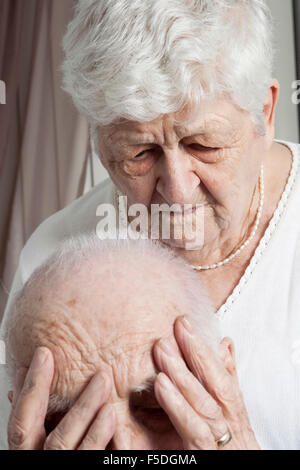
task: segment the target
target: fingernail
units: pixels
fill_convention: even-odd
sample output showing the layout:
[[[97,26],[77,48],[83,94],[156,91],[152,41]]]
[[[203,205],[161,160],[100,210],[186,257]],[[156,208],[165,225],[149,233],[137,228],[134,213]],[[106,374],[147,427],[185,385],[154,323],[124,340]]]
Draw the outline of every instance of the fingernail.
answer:
[[[180,320],[181,323],[188,333],[193,336],[194,334],[195,327],[193,327],[189,320],[184,316],[185,317],[181,317]]]
[[[104,389],[108,388],[109,382],[109,380],[108,375],[102,372],[97,372],[94,376],[91,381],[91,387],[96,389],[100,388]]]
[[[34,369],[39,368],[44,365],[48,357],[48,351],[46,348],[42,347],[38,347],[34,354],[33,359],[31,363],[31,367]]]
[[[158,380],[161,386],[169,390],[172,388],[172,384],[170,380],[168,378],[164,373],[159,373],[158,376]]]
[[[165,339],[161,339],[158,343],[159,348],[161,348],[165,354],[172,356],[176,356],[176,352],[172,345],[171,344],[169,340],[164,338]]]

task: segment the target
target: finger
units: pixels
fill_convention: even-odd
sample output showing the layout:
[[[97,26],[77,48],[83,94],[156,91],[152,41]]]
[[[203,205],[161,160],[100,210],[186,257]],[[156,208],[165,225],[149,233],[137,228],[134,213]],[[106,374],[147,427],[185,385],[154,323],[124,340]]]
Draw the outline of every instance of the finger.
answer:
[[[102,372],[99,372],[95,374],[74,405],[57,426],[48,436],[44,445],[44,449],[51,450],[76,449],[84,437],[87,431],[100,408],[104,405],[109,396],[111,388],[111,381],[108,375]]]
[[[107,446],[113,437],[116,430],[116,426],[117,422],[116,415],[112,405],[106,404],[102,408],[98,413],[95,419],[90,427],[88,432],[77,450],[105,450]]]
[[[183,354],[185,360],[189,368],[198,379],[202,380],[208,392],[221,404],[223,409],[230,410],[232,406],[236,407],[238,403],[242,403],[241,397],[237,383],[226,370],[221,360],[212,349],[197,333],[197,328],[192,325],[186,317],[180,317],[175,321],[174,330],[174,334],[177,342]]]
[[[166,338],[156,343],[154,347],[154,357],[159,369],[167,375],[173,382],[189,404],[195,411],[210,427],[215,440],[219,439],[227,432],[228,426],[223,415],[222,409],[219,405],[206,390],[196,377],[191,372],[187,367],[184,361],[172,345]]]
[[[28,368],[22,367],[17,371],[14,381],[14,386],[12,404],[12,409],[14,409],[20,393],[24,384],[25,379],[28,371]]]
[[[177,432],[183,441],[184,450],[216,450],[216,443],[209,427],[202,418],[198,415],[171,381],[168,376],[161,372],[156,377],[154,385],[155,396],[160,405],[165,411]]]
[[[37,449],[41,448],[45,433],[44,428],[44,422],[47,410],[49,395],[54,369],[53,357],[50,350],[44,347],[39,347],[35,352],[34,356],[22,387],[10,416],[8,426],[8,442],[10,449]]]

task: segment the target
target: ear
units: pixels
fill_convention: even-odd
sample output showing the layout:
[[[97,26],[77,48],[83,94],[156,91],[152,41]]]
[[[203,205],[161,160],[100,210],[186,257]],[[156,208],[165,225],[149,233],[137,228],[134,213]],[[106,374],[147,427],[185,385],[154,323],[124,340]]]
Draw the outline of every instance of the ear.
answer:
[[[99,126],[93,125],[95,124],[90,124],[89,132],[90,134],[90,140],[91,146],[92,146],[95,153],[104,167],[103,160],[103,159],[100,148],[100,135]]]
[[[224,337],[220,343],[219,346],[219,354],[221,359],[224,364],[227,371],[230,375],[235,376],[237,375],[236,369],[234,345],[232,339],[228,337]]]
[[[268,145],[272,146],[271,145],[273,141],[275,133],[275,112],[279,97],[280,85],[277,79],[273,79],[268,90],[264,105],[263,111],[264,115],[264,120],[266,132],[266,136],[268,140]]]

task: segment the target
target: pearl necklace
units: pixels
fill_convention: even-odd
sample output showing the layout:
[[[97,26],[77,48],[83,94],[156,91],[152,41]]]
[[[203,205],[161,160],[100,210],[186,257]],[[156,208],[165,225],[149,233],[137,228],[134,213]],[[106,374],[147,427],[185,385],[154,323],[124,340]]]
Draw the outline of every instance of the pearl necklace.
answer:
[[[189,265],[194,269],[199,271],[204,270],[214,269],[218,267],[226,264],[238,255],[239,255],[244,248],[249,245],[250,241],[252,240],[255,235],[261,218],[263,205],[264,201],[264,168],[262,163],[261,168],[259,183],[260,189],[260,198],[259,207],[257,213],[254,227],[247,240],[243,243],[239,249],[238,249],[232,254],[223,260],[217,263],[210,265],[201,265],[197,266]]]

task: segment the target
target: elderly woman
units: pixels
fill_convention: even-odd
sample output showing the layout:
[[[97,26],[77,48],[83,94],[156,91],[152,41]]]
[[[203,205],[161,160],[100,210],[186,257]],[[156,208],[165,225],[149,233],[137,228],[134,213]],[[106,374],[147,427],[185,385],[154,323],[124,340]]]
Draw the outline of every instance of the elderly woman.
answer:
[[[233,368],[212,353],[197,348],[191,338],[187,363],[198,365],[193,368],[198,394],[177,388],[175,379],[165,370],[165,384],[156,383],[157,397],[163,396],[162,387],[167,387],[167,399],[159,401],[188,449],[300,449],[299,347],[300,301],[297,292],[300,273],[299,217],[300,185],[298,173],[299,145],[274,140],[274,117],[280,84],[272,77],[272,24],[269,12],[263,0],[105,0],[81,0],[65,37],[64,87],[71,95],[77,108],[89,118],[96,149],[111,178],[44,222],[32,236],[23,250],[12,291],[22,286],[36,267],[53,251],[62,238],[85,230],[94,230],[98,221],[96,211],[99,204],[114,202],[119,193],[127,196],[128,204],[139,203],[150,209],[152,204],[192,204],[189,217],[196,217],[198,204],[202,206],[204,221],[204,244],[190,251],[184,238],[163,240],[195,270],[211,296],[223,336],[231,336],[235,345],[239,386]],[[23,390],[24,370],[16,378],[9,440],[14,442],[14,447],[25,448],[29,433],[34,432],[34,418],[47,394],[45,387],[38,389],[37,368],[31,367]],[[35,400],[28,399],[28,383],[32,384],[30,391]]]

